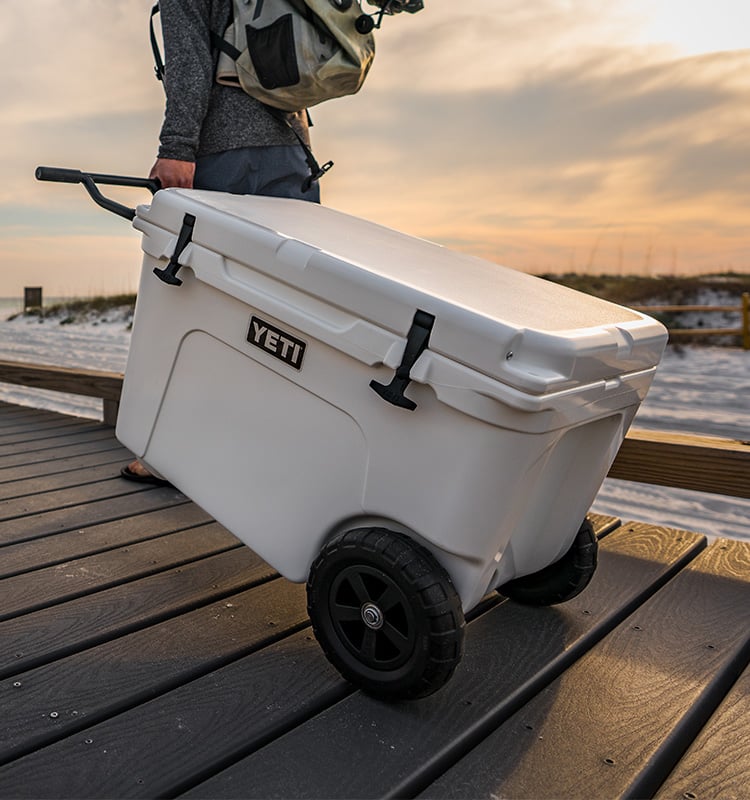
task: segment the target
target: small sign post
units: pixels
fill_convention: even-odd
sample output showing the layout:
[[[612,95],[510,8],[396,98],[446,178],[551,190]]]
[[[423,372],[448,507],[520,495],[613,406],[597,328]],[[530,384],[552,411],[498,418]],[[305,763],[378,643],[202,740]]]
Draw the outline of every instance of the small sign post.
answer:
[[[24,287],[24,312],[30,309],[37,308],[42,309],[42,287]]]

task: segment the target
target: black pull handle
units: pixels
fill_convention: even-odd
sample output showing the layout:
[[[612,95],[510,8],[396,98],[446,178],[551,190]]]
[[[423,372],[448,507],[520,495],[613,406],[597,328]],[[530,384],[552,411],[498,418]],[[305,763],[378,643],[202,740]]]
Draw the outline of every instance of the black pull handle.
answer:
[[[38,180],[45,181],[71,183],[81,183],[95,202],[102,207],[131,221],[135,216],[135,210],[104,196],[99,190],[97,184],[101,184],[148,189],[153,194],[161,188],[159,181],[155,179],[112,175],[95,173],[89,173],[74,169],[43,166],[38,166],[35,171],[35,176]]]
[[[369,386],[380,396],[388,402],[396,406],[410,410],[415,410],[417,406],[415,402],[405,396],[404,392],[411,381],[410,372],[420,355],[427,348],[435,317],[421,310],[417,310],[407,336],[407,341],[402,360],[390,384],[385,385],[373,380]]]

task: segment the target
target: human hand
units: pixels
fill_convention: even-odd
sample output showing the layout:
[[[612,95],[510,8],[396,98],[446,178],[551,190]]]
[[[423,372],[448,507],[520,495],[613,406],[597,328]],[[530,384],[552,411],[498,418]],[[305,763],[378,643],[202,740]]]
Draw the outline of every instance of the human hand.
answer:
[[[150,171],[149,178],[154,179],[158,179],[162,188],[178,187],[179,188],[192,188],[195,171],[195,163],[191,162],[165,158],[158,158]]]

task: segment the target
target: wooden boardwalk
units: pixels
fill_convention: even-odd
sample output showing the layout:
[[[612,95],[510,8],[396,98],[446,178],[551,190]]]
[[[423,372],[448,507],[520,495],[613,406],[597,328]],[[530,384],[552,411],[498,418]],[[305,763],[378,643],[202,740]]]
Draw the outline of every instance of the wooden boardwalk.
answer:
[[[239,797],[616,798],[742,798],[750,791],[750,543],[722,540],[708,544],[701,534],[593,516],[601,540],[599,566],[591,585],[576,599],[558,608],[534,609],[492,597],[469,620],[465,657],[449,685],[423,701],[386,705],[351,689],[328,664],[308,629],[304,587],[288,583],[175,489],[142,487],[117,477],[128,456],[108,427],[89,421],[0,403],[0,798]]]

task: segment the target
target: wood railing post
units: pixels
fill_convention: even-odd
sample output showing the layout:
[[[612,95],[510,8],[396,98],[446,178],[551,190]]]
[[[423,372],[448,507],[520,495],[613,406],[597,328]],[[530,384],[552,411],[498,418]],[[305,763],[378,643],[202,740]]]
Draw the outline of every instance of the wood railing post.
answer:
[[[117,418],[119,410],[119,401],[105,398],[102,399],[103,406],[103,420],[104,424],[114,427],[116,426]]]
[[[709,313],[716,312],[735,312],[740,311],[742,318],[742,326],[737,328],[695,328],[691,329],[675,328],[668,328],[670,338],[688,336],[692,337],[721,336],[737,336],[741,338],[744,350],[750,350],[750,293],[742,293],[740,306],[673,305],[655,305],[651,306],[635,305],[630,306],[633,310],[649,314],[660,312],[670,313],[703,312]]]

